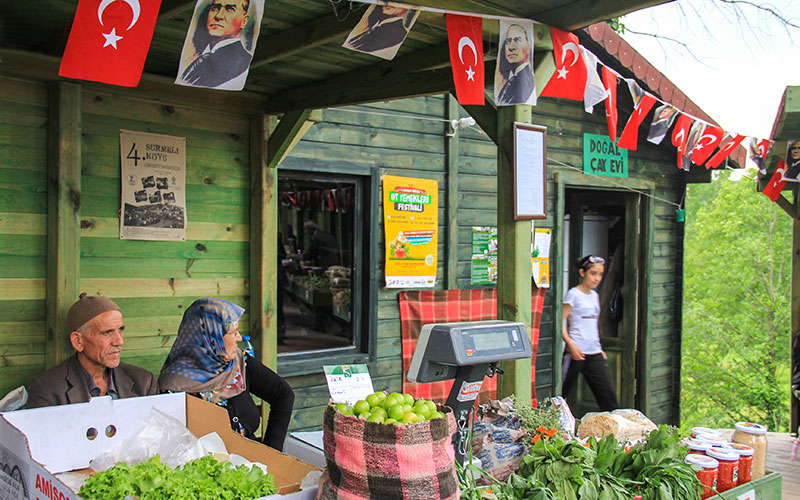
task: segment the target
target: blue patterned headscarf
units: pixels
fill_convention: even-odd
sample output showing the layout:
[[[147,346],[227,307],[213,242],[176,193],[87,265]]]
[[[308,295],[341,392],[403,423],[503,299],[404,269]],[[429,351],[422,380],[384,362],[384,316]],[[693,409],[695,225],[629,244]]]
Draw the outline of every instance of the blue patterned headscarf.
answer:
[[[238,323],[244,312],[243,308],[230,302],[212,297],[197,299],[185,312],[176,339],[162,368],[159,383],[162,390],[186,390],[192,392],[184,387],[164,387],[171,381],[178,379],[190,379],[196,383],[204,384],[233,369],[242,358],[237,349],[237,357],[232,360],[225,360],[226,351],[223,338],[233,324]],[[236,374],[231,374],[225,380]]]

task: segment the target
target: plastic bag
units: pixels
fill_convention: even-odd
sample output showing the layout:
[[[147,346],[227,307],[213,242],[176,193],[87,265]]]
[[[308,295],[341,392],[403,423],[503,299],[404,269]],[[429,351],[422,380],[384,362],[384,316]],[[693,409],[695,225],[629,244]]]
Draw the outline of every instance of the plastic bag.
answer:
[[[549,399],[550,404],[559,411],[560,415],[559,420],[559,424],[560,428],[571,436],[575,436],[575,425],[576,421],[565,398],[560,396],[556,396]]]
[[[106,470],[119,462],[126,462],[133,465],[149,459],[156,455],[160,455],[160,460],[174,468],[196,458],[199,458],[207,454],[198,440],[186,427],[183,423],[155,408],[151,408],[142,428],[136,433],[110,449],[102,453],[89,462],[90,467],[96,471]]]
[[[28,395],[24,386],[21,386],[9,392],[0,400],[0,412],[16,410],[22,408],[27,403]]]

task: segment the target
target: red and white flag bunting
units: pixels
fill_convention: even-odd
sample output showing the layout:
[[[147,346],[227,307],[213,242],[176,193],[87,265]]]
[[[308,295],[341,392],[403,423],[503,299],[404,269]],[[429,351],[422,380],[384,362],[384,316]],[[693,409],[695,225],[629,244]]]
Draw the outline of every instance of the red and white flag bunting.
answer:
[[[787,181],[784,175],[786,171],[786,164],[783,158],[778,161],[776,169],[767,185],[762,192],[771,199],[774,203],[780,195]]]
[[[482,38],[482,18],[448,14],[446,16],[451,65],[458,102],[463,105],[484,105],[484,58]]]

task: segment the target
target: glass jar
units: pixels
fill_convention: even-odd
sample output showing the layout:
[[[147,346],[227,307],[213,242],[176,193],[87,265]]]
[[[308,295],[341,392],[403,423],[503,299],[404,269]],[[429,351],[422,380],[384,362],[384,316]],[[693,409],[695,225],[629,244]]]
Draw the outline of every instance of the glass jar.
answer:
[[[759,424],[747,422],[739,422],[735,424],[735,430],[731,439],[734,442],[747,445],[754,449],[752,472],[752,479],[757,479],[764,476],[766,472],[767,439],[766,438],[767,427]]]
[[[752,476],[752,472],[754,449],[750,446],[738,443],[731,443],[728,447],[739,454],[738,479],[738,484],[743,484],[751,481]]]
[[[723,437],[721,433],[715,429],[704,427],[693,427],[691,430],[691,437],[696,439],[699,435],[704,434],[714,436],[721,438]]]
[[[732,450],[724,448],[712,447],[705,453],[710,457],[718,460],[718,474],[717,491],[721,493],[737,486],[738,480],[738,470],[739,454]]]
[[[728,440],[719,435],[708,434],[700,433],[696,439],[707,442],[712,446],[719,447],[725,447],[729,444]]]
[[[719,462],[715,459],[705,455],[693,454],[689,454],[685,459],[686,463],[696,466],[696,474],[703,487],[700,498],[705,499],[715,495],[718,482],[718,472]]]
[[[699,454],[703,455],[713,445],[707,441],[699,439],[684,439],[682,444],[688,448],[690,454]]]

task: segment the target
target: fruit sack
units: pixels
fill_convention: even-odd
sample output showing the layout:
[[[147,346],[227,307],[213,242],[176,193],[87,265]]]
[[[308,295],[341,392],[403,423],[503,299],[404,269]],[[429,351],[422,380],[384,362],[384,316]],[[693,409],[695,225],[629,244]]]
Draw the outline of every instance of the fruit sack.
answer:
[[[377,423],[341,413],[329,404],[325,411],[323,422],[323,444],[327,468],[321,477],[317,500],[405,500],[418,499],[435,500],[458,499],[460,495],[455,468],[455,458],[452,440],[456,430],[456,423],[452,411],[446,407],[442,409],[447,417],[400,425]]]

